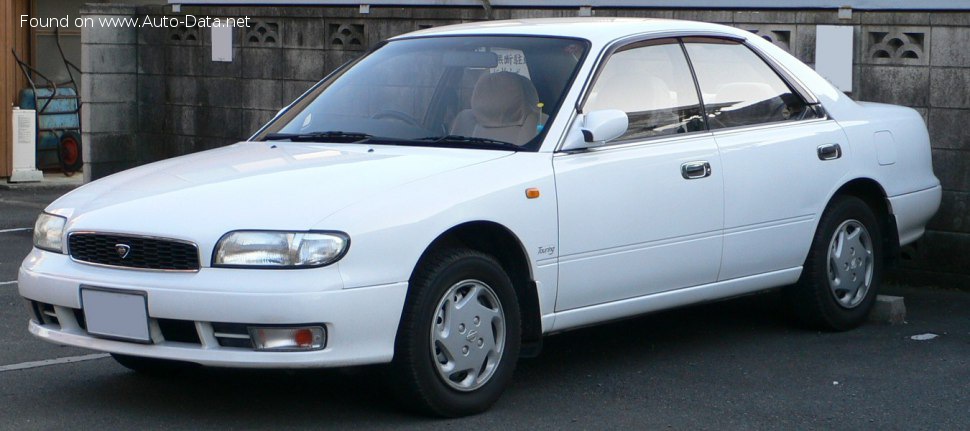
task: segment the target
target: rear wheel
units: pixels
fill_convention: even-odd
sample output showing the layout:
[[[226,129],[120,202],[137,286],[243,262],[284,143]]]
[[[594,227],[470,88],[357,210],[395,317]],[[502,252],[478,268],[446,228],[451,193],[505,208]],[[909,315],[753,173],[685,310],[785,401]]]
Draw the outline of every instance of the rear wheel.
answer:
[[[400,399],[420,412],[449,417],[462,416],[481,412],[489,408],[499,397],[511,379],[520,350],[520,312],[511,281],[494,257],[472,250],[454,249],[436,253],[427,259],[412,280],[397,340],[392,369],[397,378]]]
[[[853,196],[837,196],[822,216],[801,276],[797,284],[788,289],[788,296],[796,316],[805,323],[817,328],[840,331],[855,328],[864,322],[874,302],[882,273],[883,256],[881,227],[873,211],[863,200]]]

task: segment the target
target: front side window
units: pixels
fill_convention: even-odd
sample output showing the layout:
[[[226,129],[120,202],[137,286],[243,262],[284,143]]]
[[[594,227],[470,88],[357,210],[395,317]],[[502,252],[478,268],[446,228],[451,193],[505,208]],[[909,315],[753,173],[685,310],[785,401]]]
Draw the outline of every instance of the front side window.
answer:
[[[816,111],[809,106],[756,54],[743,44],[733,41],[709,38],[684,39],[685,46],[696,74],[708,116],[709,128],[715,129],[809,118],[816,115]]]
[[[628,131],[616,141],[637,140],[660,136],[705,130],[699,100],[689,67],[680,44],[676,39],[664,39],[639,43],[622,48],[610,56],[606,64],[599,74],[583,108],[583,112],[605,109],[619,109],[627,113],[629,121]]]
[[[496,148],[537,150],[545,130],[562,101],[588,48],[588,42],[564,38],[515,36],[469,36],[421,38],[391,41],[331,78],[264,130],[256,139],[283,139],[332,142],[358,142],[364,140],[402,145],[440,146],[471,148]]]

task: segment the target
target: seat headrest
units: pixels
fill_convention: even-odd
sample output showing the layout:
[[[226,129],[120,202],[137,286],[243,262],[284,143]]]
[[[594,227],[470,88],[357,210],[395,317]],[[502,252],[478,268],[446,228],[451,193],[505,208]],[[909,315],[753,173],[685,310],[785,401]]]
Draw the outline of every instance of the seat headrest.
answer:
[[[471,109],[479,125],[485,127],[504,127],[521,126],[531,114],[538,110],[537,104],[538,100],[535,88],[529,79],[512,72],[485,73],[476,83],[471,99]]]

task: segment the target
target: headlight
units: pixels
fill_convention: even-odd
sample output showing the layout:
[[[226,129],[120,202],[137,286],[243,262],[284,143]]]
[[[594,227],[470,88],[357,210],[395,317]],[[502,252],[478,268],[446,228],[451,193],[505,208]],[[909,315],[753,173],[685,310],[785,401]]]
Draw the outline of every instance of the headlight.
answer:
[[[218,267],[288,268],[303,268],[324,266],[337,261],[346,253],[349,245],[349,236],[339,232],[291,232],[269,231],[234,231],[224,235],[217,244],[214,252],[212,265]]]
[[[33,233],[33,245],[40,249],[59,253],[63,253],[63,233],[66,222],[66,218],[46,213],[41,213],[36,221]]]

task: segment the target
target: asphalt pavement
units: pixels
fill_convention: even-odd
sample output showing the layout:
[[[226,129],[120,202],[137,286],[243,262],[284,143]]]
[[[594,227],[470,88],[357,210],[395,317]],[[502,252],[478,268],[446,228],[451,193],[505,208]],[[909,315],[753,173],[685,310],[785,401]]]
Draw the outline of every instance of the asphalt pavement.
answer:
[[[166,378],[138,375],[103,357],[90,359],[91,350],[54,346],[27,335],[27,317],[15,284],[17,268],[31,246],[31,233],[29,229],[38,212],[65,189],[0,190],[0,429],[234,429],[371,428],[560,429],[970,429],[970,290],[967,286],[930,288],[888,287],[882,292],[904,296],[908,312],[907,323],[898,325],[870,324],[846,333],[823,333],[792,326],[775,292],[660,313],[547,337],[540,357],[520,361],[512,386],[491,411],[469,418],[438,421],[401,412],[387,394],[384,367],[364,367],[338,370],[274,371],[204,369]],[[86,359],[79,362],[37,362],[60,358]]]

